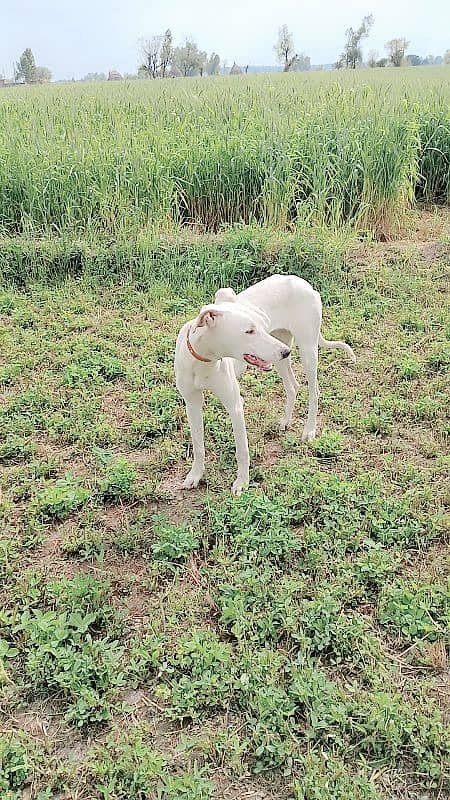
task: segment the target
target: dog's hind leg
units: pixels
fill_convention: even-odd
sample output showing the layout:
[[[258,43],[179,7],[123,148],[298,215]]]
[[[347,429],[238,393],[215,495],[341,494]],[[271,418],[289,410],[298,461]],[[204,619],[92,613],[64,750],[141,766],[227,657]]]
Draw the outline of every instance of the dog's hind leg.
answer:
[[[292,419],[292,415],[296,399],[299,386],[292,369],[291,356],[278,362],[276,362],[274,366],[282,379],[284,388],[286,393],[286,400],[285,411],[279,426],[282,431],[287,429],[291,423]],[[280,329],[271,332],[271,335],[283,342],[290,348],[292,348],[293,340],[293,335],[287,329]]]
[[[316,302],[308,308],[308,312],[303,314],[301,321],[293,321],[291,328],[295,340],[299,348],[301,359],[307,380],[309,400],[308,405],[308,413],[302,436],[302,441],[312,441],[316,436],[319,390],[317,377],[318,365],[318,353],[321,319],[321,302],[318,294],[314,293],[316,297]]]
[[[286,394],[286,400],[285,411],[280,423],[280,430],[286,430],[292,422],[292,415],[296,399],[299,386],[292,369],[291,360],[290,355],[288,358],[278,362],[275,365],[277,371],[281,377]]]
[[[303,342],[300,348],[301,358],[307,379],[309,396],[308,414],[302,436],[302,441],[312,441],[316,435],[319,391],[317,378],[318,360],[318,347],[317,342],[309,347],[305,347]]]

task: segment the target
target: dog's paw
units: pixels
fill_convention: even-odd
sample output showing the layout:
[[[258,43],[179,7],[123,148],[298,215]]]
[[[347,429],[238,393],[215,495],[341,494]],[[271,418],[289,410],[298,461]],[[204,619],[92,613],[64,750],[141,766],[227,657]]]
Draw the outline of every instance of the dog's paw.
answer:
[[[243,490],[248,486],[248,483],[244,483],[241,479],[236,479],[233,484],[231,490],[233,495],[237,497],[241,495]]]
[[[310,442],[314,440],[316,436],[316,428],[309,430],[304,429],[302,436],[302,441],[305,442]]]
[[[202,477],[203,476],[196,473],[189,472],[182,484],[182,489],[190,489],[197,488]]]

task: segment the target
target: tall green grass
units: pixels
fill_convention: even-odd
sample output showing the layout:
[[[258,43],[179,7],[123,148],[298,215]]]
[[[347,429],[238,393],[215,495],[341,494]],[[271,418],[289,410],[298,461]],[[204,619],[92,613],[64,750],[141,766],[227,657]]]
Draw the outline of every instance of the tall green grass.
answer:
[[[6,235],[23,234],[32,236],[53,233],[73,236],[97,232],[115,237],[152,228],[172,230],[181,225],[214,232],[233,222],[292,228],[307,221],[338,227],[348,224],[383,232],[396,226],[415,198],[449,203],[450,137],[450,67],[394,70],[365,70],[352,74],[271,75],[218,78],[36,87],[4,90],[0,96],[0,225]]]
[[[214,236],[181,232],[177,235],[161,235],[152,230],[137,236],[122,236],[115,241],[102,236],[75,239],[65,236],[30,237],[26,236],[0,237],[0,284],[26,285],[37,281],[43,283],[58,281],[69,275],[97,283],[120,282],[132,280],[134,284],[146,287],[158,282],[174,286],[191,297],[199,286],[212,297],[219,285],[232,285],[237,290],[275,273],[295,273],[313,282],[325,301],[331,300],[334,292],[338,292],[343,273],[343,264],[348,245],[346,232],[331,232],[298,228],[293,232],[281,231],[259,226],[236,226]]]

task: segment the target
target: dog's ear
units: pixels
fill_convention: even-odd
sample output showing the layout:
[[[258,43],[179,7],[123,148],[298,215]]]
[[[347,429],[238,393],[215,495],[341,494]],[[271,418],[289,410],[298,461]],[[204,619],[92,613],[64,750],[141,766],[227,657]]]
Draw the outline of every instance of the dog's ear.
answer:
[[[216,293],[215,298],[215,303],[228,302],[235,302],[237,295],[231,287],[220,288]]]
[[[202,308],[198,317],[194,324],[193,330],[195,331],[197,328],[205,326],[212,327],[216,324],[216,320],[218,317],[223,316],[223,312],[216,308],[212,305]]]

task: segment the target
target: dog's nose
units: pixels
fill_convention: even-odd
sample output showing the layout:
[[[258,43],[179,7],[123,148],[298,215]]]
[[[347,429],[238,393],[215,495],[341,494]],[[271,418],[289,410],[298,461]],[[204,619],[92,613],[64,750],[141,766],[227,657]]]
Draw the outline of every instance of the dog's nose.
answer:
[[[286,348],[282,350],[281,357],[282,359],[286,359],[290,354],[291,353],[290,349]]]

